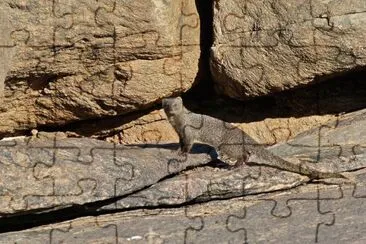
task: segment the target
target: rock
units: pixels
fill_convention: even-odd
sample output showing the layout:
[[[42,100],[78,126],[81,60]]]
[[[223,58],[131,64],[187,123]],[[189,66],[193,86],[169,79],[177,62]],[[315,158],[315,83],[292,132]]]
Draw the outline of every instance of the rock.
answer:
[[[363,236],[363,215],[359,213],[364,209],[365,175],[366,160],[363,148],[364,136],[361,132],[365,121],[365,110],[345,115],[337,121],[299,135],[291,141],[271,147],[271,151],[289,160],[308,160],[316,167],[340,171],[351,171],[356,180],[353,184],[324,185],[320,184],[306,184],[310,179],[301,175],[272,168],[255,166],[230,169],[213,164],[204,166],[214,155],[210,148],[197,145],[188,157],[178,156],[174,145],[149,145],[129,147],[85,138],[76,139],[64,138],[64,134],[56,135],[52,138],[39,132],[34,136],[0,141],[0,173],[2,177],[0,183],[0,207],[3,216],[0,220],[0,230],[9,232],[0,234],[0,243],[58,242],[79,243],[82,239],[91,242],[125,241],[144,241],[149,240],[171,242],[183,241],[203,243],[212,242],[212,238],[219,242],[242,240],[250,240],[250,243],[274,241],[281,243],[293,241],[293,233],[299,236],[298,243],[333,240],[334,236],[327,233],[328,228],[336,228],[336,238],[353,241]],[[76,218],[91,215],[101,215],[96,217]],[[123,213],[105,214],[122,210]],[[333,146],[333,140],[337,140],[339,144]],[[56,223],[68,219],[72,221]],[[17,231],[25,228],[31,228],[23,231]]]
[[[4,92],[4,88],[5,78],[12,62],[15,50],[11,38],[11,31],[12,31],[9,27],[10,24],[8,19],[8,15],[6,11],[0,8],[0,32],[2,33],[0,37],[0,96],[2,97]]]
[[[366,133],[363,129],[366,124],[366,110],[364,109],[352,113],[346,114],[336,120],[316,128],[307,131],[300,134],[291,140],[283,143],[280,143],[269,148],[274,153],[282,157],[293,157],[302,158],[310,162],[320,165],[324,164],[331,169],[339,171],[353,171],[365,167],[365,150],[364,143],[366,139]]]
[[[121,114],[149,107],[163,97],[184,92],[190,88],[196,77],[200,52],[200,23],[194,0],[170,1],[157,0],[120,2],[109,0],[102,1],[86,0],[71,0],[66,3],[45,0],[39,1],[32,0],[22,1],[5,0],[0,3],[0,12],[7,12],[11,35],[0,39],[0,56],[4,51],[4,40],[9,48],[15,47],[14,59],[7,60],[9,68],[1,67],[0,78],[5,75],[5,97],[0,108],[2,120],[0,126],[0,136],[31,129],[43,125],[61,125],[75,121]]]
[[[121,209],[151,206],[179,205],[192,200],[202,202],[214,199],[223,199],[274,191],[290,189],[309,182],[309,177],[268,167],[248,166],[230,170],[207,167],[190,170],[181,175],[158,182],[149,188],[138,192],[119,200],[115,203],[104,206],[100,209]],[[286,142],[277,144],[267,149],[291,162],[303,165],[307,164],[323,172],[341,172],[356,171],[366,167],[366,152],[363,143],[366,139],[366,133],[362,132],[366,122],[366,109],[348,114],[337,120],[305,132]],[[326,179],[325,182],[335,184],[344,183],[344,180]]]
[[[365,207],[366,201],[364,196],[365,186],[364,181],[365,175],[364,171],[357,186],[350,185],[338,186],[322,185],[306,185],[290,191],[259,195],[184,206],[177,208],[159,208],[152,210],[143,209],[127,212],[80,218],[74,220],[32,228],[27,230],[0,234],[0,243],[135,243],[276,243],[333,243],[342,240],[353,243],[365,241]]]
[[[192,200],[202,202],[214,199],[222,199],[294,188],[309,181],[308,177],[274,168],[250,166],[233,169],[223,167],[212,161],[210,167],[195,167],[207,164],[216,154],[211,148],[197,145],[188,158],[177,154],[177,144],[155,144],[135,146],[125,146],[84,138],[65,138],[65,133],[49,133],[39,132],[34,136],[0,141],[0,172],[3,176],[0,186],[0,208],[2,214],[12,214],[27,211],[44,211],[44,209],[61,209],[74,205],[100,203],[87,208],[103,210],[128,209],[147,206],[154,207],[183,204]],[[340,172],[353,171],[366,167],[365,152],[362,142],[365,138],[361,132],[365,121],[365,110],[346,115],[337,121],[302,134],[287,142],[273,146],[269,149],[276,154],[290,161],[310,164],[322,171]]]
[[[268,118],[262,121],[258,121],[247,123],[235,123],[238,127],[244,131],[257,141],[265,145],[274,145],[280,143],[286,142],[292,139],[298,135],[313,128],[317,128],[323,124],[335,120],[335,115],[323,115],[321,116],[315,115],[311,116],[306,116],[298,118],[290,117],[292,118]]]
[[[204,202],[216,199],[225,199],[254,194],[290,189],[308,182],[309,178],[305,176],[268,167],[244,167],[232,170],[216,169],[207,167],[188,171],[183,174],[177,176],[157,183],[147,189],[143,190],[119,200],[114,203],[101,207],[99,210],[133,209],[139,207],[147,207],[170,206],[180,205],[191,201],[198,202]]]
[[[312,1],[307,0],[299,1],[292,0],[270,1],[248,1],[214,0],[214,43],[211,49],[211,68],[217,91],[233,98],[241,100],[298,87],[361,67],[366,65],[366,54],[364,40],[366,36],[366,5],[364,0],[329,1],[316,0]]]
[[[178,156],[176,147],[167,145],[145,145],[144,148],[138,147],[130,147],[84,138],[77,139],[56,137],[52,139],[45,137],[43,139],[29,138],[0,141],[0,172],[2,176],[0,182],[0,214],[2,215],[33,210],[33,211],[56,208],[63,208],[77,204],[82,204],[120,197],[149,186],[170,175],[174,175],[187,168],[208,163],[210,159],[207,149],[203,147],[195,149],[196,153],[185,156]]]

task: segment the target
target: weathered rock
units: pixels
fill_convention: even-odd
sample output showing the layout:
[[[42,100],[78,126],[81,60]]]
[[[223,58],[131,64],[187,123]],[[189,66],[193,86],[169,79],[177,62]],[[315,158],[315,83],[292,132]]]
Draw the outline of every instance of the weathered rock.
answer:
[[[4,90],[4,86],[5,78],[10,67],[9,67],[12,61],[15,49],[16,48],[12,47],[13,44],[11,38],[11,31],[9,27],[9,22],[7,18],[7,14],[4,10],[0,8],[0,32],[2,33],[0,36],[0,96],[3,96]]]
[[[114,198],[132,193],[157,182],[163,178],[181,171],[187,168],[204,164],[211,160],[204,147],[195,149],[197,153],[188,155],[188,157],[179,156],[175,148],[168,145],[156,145],[152,147],[130,147],[89,139],[60,139],[54,136],[54,140],[50,139],[46,140],[32,138],[4,141],[0,141],[0,176],[0,211],[1,215],[40,209],[63,208],[75,204],[82,204]]]
[[[273,243],[334,243],[340,240],[353,243],[365,241],[366,232],[365,215],[366,200],[365,195],[365,172],[360,176],[360,183],[356,186],[351,185],[337,186],[306,185],[291,191],[218,201],[177,208],[146,210],[140,210],[94,217],[87,217],[61,223],[38,227],[27,230],[0,234],[0,242],[5,243],[116,243]]]
[[[5,77],[5,97],[0,108],[1,113],[0,135],[28,129],[41,125],[58,125],[78,120],[121,114],[150,106],[163,97],[183,92],[190,88],[197,74],[200,51],[199,17],[193,0],[171,1],[158,0],[121,2],[117,1],[71,0],[66,3],[45,0],[39,1],[32,0],[20,1],[7,0],[0,3],[1,12],[7,13],[3,17],[9,20],[10,36],[0,38],[0,52],[16,47],[13,60],[5,60],[9,68],[1,67],[0,74]]]
[[[296,157],[305,159],[319,165],[326,164],[329,169],[333,169],[339,171],[351,171],[361,167],[365,167],[365,149],[366,133],[363,128],[366,126],[366,109],[347,114],[336,120],[316,128],[310,130],[300,134],[292,140],[272,146],[270,150],[276,154],[283,157]]]
[[[99,209],[124,209],[140,207],[183,204],[194,199],[200,201],[241,196],[292,188],[309,181],[309,177],[268,167],[245,167],[234,169],[206,167],[190,169],[194,166],[206,164],[211,159],[206,155],[190,153],[188,158],[178,156],[176,151],[172,151],[173,146],[155,145],[140,147],[128,147],[105,142],[87,139],[64,139],[46,136],[40,133],[41,139],[33,138],[11,141],[1,141],[0,150],[0,170],[2,175],[0,201],[2,214],[9,214],[31,210],[35,211],[52,208],[63,208],[75,204],[82,204],[121,197],[100,205]],[[341,172],[357,170],[366,166],[365,151],[362,143],[366,136],[361,132],[365,122],[365,111],[360,111],[345,116],[335,123],[326,125],[302,134],[290,141],[270,148],[274,153],[294,162],[311,163],[321,171]],[[215,156],[209,149],[196,147],[194,153],[205,152]],[[167,176],[176,174],[186,169],[184,173],[166,179]]]
[[[362,0],[331,1],[311,0],[252,1],[214,0],[214,42],[211,52],[211,67],[217,90],[231,97],[241,100],[305,85],[315,81],[319,78],[324,78],[366,65],[366,50],[364,42],[366,35],[366,2]]]
[[[136,193],[119,200],[112,204],[104,206],[98,210],[115,209],[126,209],[139,207],[177,205],[192,201],[201,202],[216,199],[226,199],[241,196],[288,189],[296,187],[309,181],[309,177],[268,167],[244,167],[233,170],[219,170],[206,167],[195,170],[189,171],[184,174],[159,182],[147,189]]]
[[[274,145],[282,142],[286,142],[292,139],[301,133],[309,130],[313,128],[317,128],[321,125],[336,119],[334,115],[327,115],[319,116],[315,115],[313,116],[309,116],[297,118],[292,117],[290,118],[268,118],[262,121],[258,121],[247,123],[236,123],[234,124],[247,133],[257,141],[263,144],[268,145]]]

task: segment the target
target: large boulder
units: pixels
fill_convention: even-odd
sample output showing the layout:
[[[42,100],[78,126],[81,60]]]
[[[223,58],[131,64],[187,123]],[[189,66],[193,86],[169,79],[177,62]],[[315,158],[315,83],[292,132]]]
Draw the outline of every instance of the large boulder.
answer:
[[[366,51],[365,47],[366,29],[366,2],[362,0],[348,0],[344,1],[332,0],[306,0],[252,1],[214,0],[214,42],[211,52],[211,68],[217,90],[231,97],[242,100],[305,85],[326,77],[348,71],[366,65]]]
[[[5,79],[5,96],[0,106],[1,121],[0,128],[0,135],[32,128],[41,125],[57,125],[74,121],[126,113],[149,106],[163,97],[189,90],[197,75],[200,50],[199,44],[200,36],[199,29],[200,23],[194,0],[170,1],[157,0],[119,1],[70,0],[66,2],[43,0],[39,1],[33,0],[21,1],[5,0],[0,3],[0,11],[7,14],[0,17],[10,22],[7,26],[0,25],[0,29],[9,28],[4,32],[6,37],[0,37],[0,57],[4,56],[8,57],[6,66],[0,62],[0,82]],[[4,50],[12,50],[10,54]]]

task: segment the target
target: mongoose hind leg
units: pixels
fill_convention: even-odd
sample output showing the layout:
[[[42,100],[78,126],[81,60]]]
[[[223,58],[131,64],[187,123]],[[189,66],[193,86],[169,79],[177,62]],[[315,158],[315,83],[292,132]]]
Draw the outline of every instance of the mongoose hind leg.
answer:
[[[218,158],[219,160],[224,162],[228,165],[233,168],[235,168],[247,166],[247,160],[248,160],[246,156],[243,156],[235,159],[231,157],[227,156],[227,155],[220,152],[218,154]]]
[[[193,143],[189,143],[180,138],[179,141],[180,148],[178,150],[178,155],[181,155],[186,156],[190,151],[193,145]]]

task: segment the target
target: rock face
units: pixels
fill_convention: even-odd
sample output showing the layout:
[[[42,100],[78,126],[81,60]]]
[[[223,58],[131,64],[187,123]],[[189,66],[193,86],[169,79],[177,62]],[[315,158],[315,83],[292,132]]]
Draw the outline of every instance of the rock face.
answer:
[[[41,209],[64,208],[76,204],[82,204],[120,197],[149,186],[168,176],[173,175],[187,168],[208,163],[210,158],[207,152],[203,151],[183,157],[178,155],[175,147],[159,145],[140,147],[128,147],[91,139],[70,139],[54,137],[55,138],[43,139],[31,138],[6,141],[0,141],[0,172],[2,176],[0,183],[0,216],[32,210],[36,211]]]
[[[318,243],[336,243],[342,240],[353,243],[364,243],[366,234],[365,213],[366,202],[364,192],[366,188],[364,183],[365,173],[360,178],[360,184],[356,186],[320,186],[308,185],[297,190],[284,193],[277,193],[258,196],[252,198],[248,197],[217,201],[178,208],[147,210],[141,210],[81,218],[56,224],[42,226],[22,231],[0,234],[0,243],[161,243]]]
[[[362,0],[331,1],[313,0],[250,1],[214,0],[214,42],[211,52],[211,70],[218,91],[231,97],[241,100],[301,86],[313,82],[315,78],[320,78],[351,70],[366,65],[366,51],[364,41],[366,37],[366,2]]]
[[[0,58],[6,58],[6,66],[0,60],[0,83],[5,79],[5,97],[0,108],[1,117],[0,134],[23,130],[46,124],[57,125],[77,120],[122,114],[149,106],[163,97],[183,92],[190,88],[197,74],[200,51],[199,44],[200,36],[199,32],[200,20],[193,0],[171,1],[156,0],[123,2],[110,0],[100,1],[89,0],[53,1],[44,0],[39,1],[30,0],[22,1],[5,0],[0,3],[1,18],[8,21],[9,25],[0,24],[0,28],[6,36],[0,38]],[[15,54],[10,58],[9,50]]]

